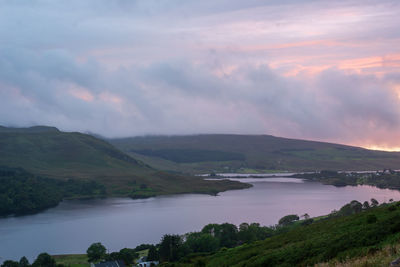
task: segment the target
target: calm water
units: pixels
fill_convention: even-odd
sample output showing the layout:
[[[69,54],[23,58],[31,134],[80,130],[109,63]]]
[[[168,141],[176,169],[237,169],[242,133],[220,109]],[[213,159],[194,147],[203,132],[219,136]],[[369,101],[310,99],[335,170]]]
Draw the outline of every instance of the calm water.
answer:
[[[322,215],[339,208],[353,199],[364,201],[375,197],[379,202],[388,201],[391,197],[395,200],[400,200],[400,192],[391,190],[385,190],[367,186],[349,187],[336,187],[313,182],[304,182],[298,179],[288,178],[259,178],[255,179],[234,179],[252,183],[254,187],[247,189],[224,192],[217,196],[199,195],[191,194],[159,197],[143,200],[119,199],[112,199],[77,201],[64,201],[57,207],[35,215],[0,219],[0,261],[7,259],[18,259],[24,255],[33,260],[41,251],[53,254],[84,253],[89,245],[94,242],[102,242],[111,252],[126,247],[133,247],[142,243],[158,243],[163,234],[170,233],[181,234],[187,232],[200,230],[205,224],[229,222],[237,225],[243,222],[258,222],[264,225],[271,225],[276,223],[282,216],[293,213],[301,215],[307,213],[312,216]]]

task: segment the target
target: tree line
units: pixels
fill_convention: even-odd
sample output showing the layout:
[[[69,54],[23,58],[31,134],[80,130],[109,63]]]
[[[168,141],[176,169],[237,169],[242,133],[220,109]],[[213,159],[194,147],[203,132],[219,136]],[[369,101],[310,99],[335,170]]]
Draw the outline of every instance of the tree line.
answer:
[[[317,173],[305,173],[292,175],[291,177],[302,178],[313,181],[317,181],[326,184],[330,184],[336,186],[345,186],[350,185],[354,186],[362,184],[375,186],[381,188],[400,189],[400,172],[391,170],[380,171],[368,173],[360,173],[354,172],[350,173],[327,170],[323,170]]]
[[[31,265],[26,257],[22,257],[19,261],[15,261],[9,260],[4,261],[1,267],[63,267],[63,265],[58,264],[57,265],[55,260],[47,253],[40,253],[35,260]]]
[[[141,250],[148,249],[147,261],[174,262],[178,261],[187,256],[193,254],[212,253],[222,249],[232,248],[243,244],[247,244],[262,240],[277,234],[288,230],[292,227],[296,220],[300,220],[298,215],[287,215],[280,219],[277,225],[268,227],[262,226],[258,223],[243,223],[238,226],[230,223],[214,224],[209,224],[205,226],[198,232],[191,232],[183,235],[171,234],[167,234],[162,237],[160,243],[153,245],[144,244],[139,246],[134,249],[123,249],[118,252],[106,253],[106,247],[100,243],[94,243],[88,248],[87,253],[89,262],[95,262],[113,260],[122,260],[127,264],[132,264],[137,256],[137,252]]]
[[[38,176],[31,173],[21,168],[13,168],[0,166],[0,216],[15,215],[22,215],[37,212],[57,205],[62,199],[83,196],[88,196],[92,197],[99,196],[103,196],[106,194],[105,187],[95,181],[85,180],[77,180],[73,179],[61,180]]]

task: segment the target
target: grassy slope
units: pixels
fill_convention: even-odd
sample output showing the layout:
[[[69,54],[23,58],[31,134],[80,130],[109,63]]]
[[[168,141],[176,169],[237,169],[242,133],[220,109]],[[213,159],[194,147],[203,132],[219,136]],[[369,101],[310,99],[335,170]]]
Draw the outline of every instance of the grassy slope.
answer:
[[[18,166],[22,166],[26,169],[39,173],[55,177],[63,178],[71,176],[85,178],[89,177],[100,170],[107,171],[114,168],[120,168],[122,172],[128,169],[130,170],[135,169],[140,172],[145,172],[151,169],[142,163],[124,154],[105,142],[89,135],[78,133],[68,133],[55,131],[41,132],[0,132],[0,164],[13,167]]]
[[[12,167],[21,167],[31,172],[45,176],[62,179],[70,178],[93,179],[105,185],[109,193],[116,195],[128,195],[134,192],[137,197],[163,194],[193,192],[214,194],[220,191],[242,188],[246,185],[224,181],[205,181],[198,178],[175,175],[156,171],[145,164],[123,153],[108,143],[92,136],[80,133],[66,133],[50,127],[38,127],[17,129],[0,127],[0,165]],[[141,185],[146,185],[146,188],[141,188]]]
[[[110,142],[123,151],[138,158],[149,165],[166,170],[197,172],[208,172],[212,170],[221,171],[237,171],[241,168],[246,168],[262,170],[280,170],[311,171],[325,169],[350,170],[371,170],[387,168],[400,168],[400,153],[367,150],[361,148],[329,143],[282,138],[266,135],[215,135],[167,136],[154,136],[117,139],[110,140]],[[170,149],[195,150],[206,150],[238,153],[244,156],[246,160],[220,161],[199,161],[190,163],[174,162],[172,157],[152,157],[144,154],[140,151],[150,149],[161,151]]]
[[[343,261],[333,260],[327,262],[321,263],[314,265],[317,267],[373,267],[390,266],[390,263],[395,260],[399,257],[400,248],[400,244],[392,244],[383,247],[383,248],[376,251],[372,253],[358,257],[352,258]]]
[[[393,205],[391,209],[388,205],[354,215],[318,221],[310,225],[297,227],[285,233],[261,241],[231,249],[222,249],[217,253],[207,256],[195,256],[178,266],[192,266],[201,261],[208,266],[310,266],[317,264],[324,266],[339,266],[343,263],[355,263],[360,261],[373,262],[379,262],[379,257],[386,254],[386,249],[391,248],[389,261],[399,255],[395,245],[399,243],[400,233],[400,207]],[[367,217],[375,214],[377,222],[368,222]]]

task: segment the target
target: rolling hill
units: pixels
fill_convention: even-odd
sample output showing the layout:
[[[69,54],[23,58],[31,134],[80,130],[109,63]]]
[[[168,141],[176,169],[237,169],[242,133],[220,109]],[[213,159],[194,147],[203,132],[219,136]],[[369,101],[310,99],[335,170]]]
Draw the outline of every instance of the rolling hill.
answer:
[[[283,138],[266,135],[237,135],[215,134],[206,134],[202,135],[174,136],[149,136],[115,139],[107,140],[124,152],[158,169],[180,171],[194,173],[201,173],[214,171],[223,172],[280,171],[284,170],[291,171],[312,171],[325,169],[344,170],[372,170],[388,168],[396,169],[400,168],[400,153],[369,150],[362,148],[330,143]]]
[[[208,181],[195,177],[178,175],[159,171],[125,154],[105,141],[87,134],[62,132],[53,127],[38,126],[29,128],[14,128],[0,127],[0,166],[15,168],[22,168],[33,174],[62,180],[75,179],[93,180],[105,186],[108,195],[124,195],[134,197],[144,197],[162,194],[195,192],[216,194],[218,192],[230,189],[237,189],[247,187],[247,185],[230,181]]]
[[[101,140],[85,134],[77,133],[68,133],[62,132],[55,128],[39,126],[30,128],[0,128],[0,164],[13,167],[21,167],[39,174],[62,178],[72,176],[77,177],[88,178],[94,170],[96,174],[100,169],[106,171],[113,168],[128,169],[134,169],[140,172],[152,169],[151,168],[127,155],[119,151],[109,144]]]

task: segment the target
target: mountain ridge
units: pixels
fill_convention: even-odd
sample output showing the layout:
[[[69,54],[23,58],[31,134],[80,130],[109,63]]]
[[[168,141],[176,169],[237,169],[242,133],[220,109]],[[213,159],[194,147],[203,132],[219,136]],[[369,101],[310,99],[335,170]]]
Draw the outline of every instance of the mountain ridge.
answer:
[[[53,132],[60,132],[60,130],[58,128],[50,126],[45,126],[41,125],[28,127],[24,128],[25,127],[8,127],[0,125],[0,132],[4,132],[17,133],[17,132],[24,133],[34,133]]]
[[[290,171],[312,171],[324,169],[347,170],[371,170],[400,167],[400,153],[374,150],[353,146],[326,142],[277,137],[270,135],[209,134],[208,134],[199,135],[153,136],[143,136],[113,139],[106,140],[126,153],[135,157],[158,169],[186,171],[196,173],[206,172],[211,170],[220,172],[267,171],[285,170]],[[205,153],[205,151],[220,153],[235,153],[244,157],[244,160],[230,160],[228,156],[226,160],[207,160],[206,156],[201,160],[183,163],[178,161],[174,161],[174,155],[179,152],[195,155],[193,149],[199,152],[197,156]]]

